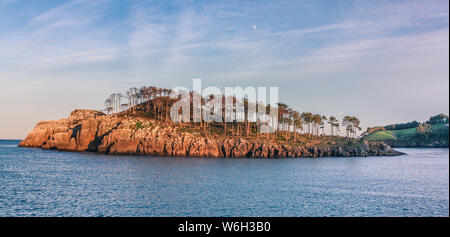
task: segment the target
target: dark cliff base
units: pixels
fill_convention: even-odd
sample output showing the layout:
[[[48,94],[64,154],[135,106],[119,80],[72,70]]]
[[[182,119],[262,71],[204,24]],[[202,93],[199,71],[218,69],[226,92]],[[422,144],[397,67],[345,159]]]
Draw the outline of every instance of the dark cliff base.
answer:
[[[234,138],[211,134],[211,136],[203,136],[182,126],[166,123],[157,123],[149,119],[114,115],[108,116],[97,111],[83,110],[72,111],[70,118],[53,121],[46,121],[38,123],[33,131],[18,145],[22,147],[38,147],[44,149],[51,149],[67,151],[79,151],[96,152],[106,154],[167,156],[192,157],[222,157],[245,158],[279,158],[312,157],[345,157],[368,156],[394,156],[404,154],[393,149],[388,144],[377,142],[371,142],[335,137],[300,137],[298,142],[293,143],[260,138]]]

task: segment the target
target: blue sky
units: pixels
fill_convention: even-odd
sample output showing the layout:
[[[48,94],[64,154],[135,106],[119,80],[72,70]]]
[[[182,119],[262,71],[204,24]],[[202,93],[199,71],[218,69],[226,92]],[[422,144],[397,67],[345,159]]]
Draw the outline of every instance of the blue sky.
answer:
[[[64,118],[75,108],[102,109],[105,98],[113,92],[124,92],[130,87],[148,85],[171,88],[177,86],[192,87],[192,78],[202,78],[204,86],[279,86],[280,100],[299,110],[341,117],[347,113],[360,117],[363,127],[414,120],[424,121],[433,114],[449,112],[449,1],[189,1],[123,1],[101,0],[44,1],[0,0],[0,99],[4,101],[0,123],[0,138],[23,138],[38,121]]]

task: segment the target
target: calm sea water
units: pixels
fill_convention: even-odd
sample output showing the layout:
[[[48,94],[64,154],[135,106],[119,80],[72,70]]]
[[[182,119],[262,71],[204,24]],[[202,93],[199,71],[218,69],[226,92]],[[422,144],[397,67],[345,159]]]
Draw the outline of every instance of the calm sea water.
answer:
[[[341,158],[297,159],[221,159],[124,156],[112,156],[84,153],[73,153],[16,147],[19,141],[0,140],[0,216],[449,216],[449,149],[399,149],[409,155],[398,157]]]

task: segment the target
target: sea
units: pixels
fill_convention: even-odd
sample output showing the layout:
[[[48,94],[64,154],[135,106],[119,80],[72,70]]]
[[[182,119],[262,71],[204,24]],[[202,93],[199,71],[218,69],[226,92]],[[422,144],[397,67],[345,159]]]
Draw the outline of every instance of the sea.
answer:
[[[18,148],[18,140],[0,140],[0,216],[96,216],[142,216],[157,217],[174,216],[229,217],[240,216],[345,217],[355,216],[360,217],[388,216],[398,217],[421,216],[449,216],[449,149],[397,149],[407,154],[395,157],[313,158],[266,159],[152,157],[148,156],[123,156],[43,150],[35,148]]]

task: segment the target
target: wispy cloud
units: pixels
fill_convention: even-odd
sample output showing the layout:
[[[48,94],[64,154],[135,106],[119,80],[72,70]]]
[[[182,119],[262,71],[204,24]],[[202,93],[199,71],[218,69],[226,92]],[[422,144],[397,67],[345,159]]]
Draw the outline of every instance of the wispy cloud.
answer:
[[[0,45],[7,46],[0,52],[5,62],[14,65],[5,70],[13,75],[16,73],[24,74],[28,71],[33,71],[41,69],[47,69],[52,67],[57,68],[64,66],[86,62],[103,61],[107,59],[112,59],[119,50],[116,48],[105,48],[104,42],[102,38],[94,39],[93,37],[101,35],[101,31],[92,27],[91,23],[95,20],[100,18],[105,14],[105,10],[99,10],[109,1],[94,1],[74,0],[59,5],[40,14],[30,19],[24,27],[20,34],[12,35],[8,38],[0,39]]]
[[[403,116],[421,120],[405,100],[413,101],[418,111],[431,111],[429,104],[435,100],[444,101],[448,96],[448,1],[356,1],[334,2],[333,11],[321,2],[282,2],[278,3],[242,2],[208,2],[198,3],[155,1],[126,2],[110,0],[72,0],[31,11],[23,11],[22,15],[2,13],[0,44],[0,78],[3,88],[8,88],[8,96],[21,90],[24,85],[33,85],[32,92],[42,97],[58,92],[35,87],[43,82],[56,88],[61,87],[77,103],[86,102],[66,88],[76,87],[90,92],[97,91],[99,95],[87,95],[86,106],[96,108],[102,106],[102,96],[112,90],[119,90],[130,85],[137,86],[149,83],[168,87],[185,83],[195,77],[203,77],[209,84],[279,86],[285,102],[302,109],[326,113],[350,112],[368,114],[364,121],[389,122],[374,112],[368,111],[367,107],[388,109],[394,106],[406,106]],[[23,6],[22,1],[0,0],[0,10]],[[448,110],[448,102],[440,102],[439,110]],[[355,100],[380,93],[380,98]],[[67,108],[56,102],[50,102],[56,108]],[[414,92],[414,96],[402,91],[406,88]],[[0,93],[0,99],[7,100],[4,93]],[[401,100],[393,95],[403,95]]]

